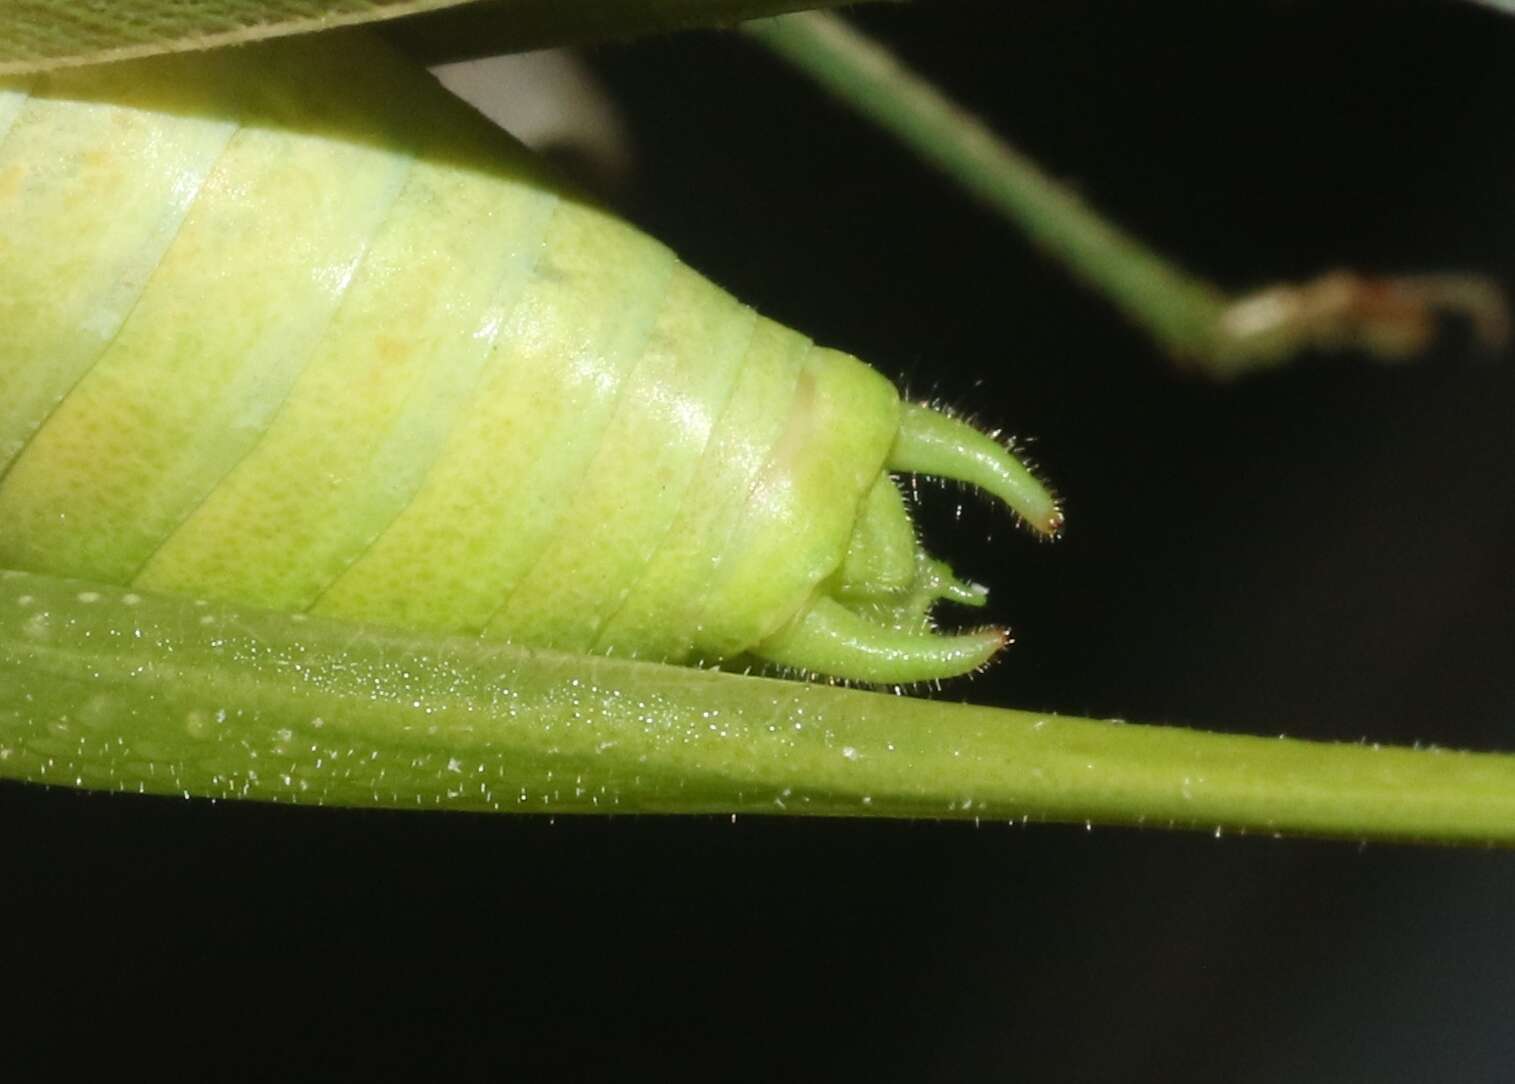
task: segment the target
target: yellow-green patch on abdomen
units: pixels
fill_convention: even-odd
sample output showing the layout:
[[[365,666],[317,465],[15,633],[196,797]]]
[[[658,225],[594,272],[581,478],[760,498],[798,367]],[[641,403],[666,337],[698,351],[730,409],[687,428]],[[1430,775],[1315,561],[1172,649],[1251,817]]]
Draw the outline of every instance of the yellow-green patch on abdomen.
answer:
[[[501,336],[476,395],[460,418],[415,498],[365,554],[317,600],[313,611],[414,626],[480,632],[548,546],[566,501],[582,482],[630,374],[651,332],[674,261],[669,250],[599,212],[566,204],[546,232],[542,259]]]
[[[754,325],[754,314],[681,264],[673,272],[653,331],[578,489],[568,495],[552,541],[520,587],[491,620],[486,635],[580,651],[591,649],[604,622],[619,606],[658,549],[664,545],[717,422],[729,401]],[[629,642],[619,645],[623,652],[638,653],[641,645]]]
[[[135,307],[109,348],[32,440],[0,487],[0,543],[20,567],[93,576],[108,582],[130,582],[162,543],[258,442],[323,333],[370,241],[410,168],[411,155],[259,127],[244,127],[232,137]]]
[[[124,103],[77,102],[51,97],[45,85],[32,97],[18,90],[0,91],[0,328],[0,475],[4,474],[67,395],[112,344],[237,125],[225,116],[171,118]],[[57,79],[51,93],[67,94],[70,82]]]
[[[536,260],[557,197],[548,190],[459,170],[451,165],[419,161],[372,244],[315,354],[261,441],[154,556],[137,580],[141,586],[195,593],[217,588],[245,601],[280,609],[304,610],[376,540],[413,499],[469,397]]]

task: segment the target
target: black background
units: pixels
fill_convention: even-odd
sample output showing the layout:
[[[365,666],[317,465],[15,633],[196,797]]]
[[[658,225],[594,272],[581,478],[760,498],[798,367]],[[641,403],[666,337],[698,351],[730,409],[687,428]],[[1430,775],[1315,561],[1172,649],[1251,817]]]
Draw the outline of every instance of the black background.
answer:
[[[712,1079],[1498,1081],[1515,1066],[1515,858],[1509,854],[1072,827],[703,819],[547,819],[334,812],[84,795],[11,786],[0,790],[6,874],[0,953],[32,1010],[10,1019],[8,1042],[40,1040],[60,1067],[106,1032],[119,1059],[196,1076],[578,1078],[695,1072]],[[639,168],[620,208],[744,300],[931,393],[1027,437],[1068,503],[1067,537],[1052,547],[1015,534],[991,508],[946,489],[926,491],[923,514],[936,549],[993,587],[994,617],[1014,625],[1020,642],[992,673],[943,694],[988,703],[1316,738],[1515,748],[1515,356],[1482,356],[1458,333],[1412,367],[1324,358],[1228,387],[1177,376],[1139,335],[991,216],[735,35],[705,33],[595,50],[590,59],[629,119]],[[860,20],[1097,204],[1186,264],[1237,288],[1348,264],[1385,272],[1470,267],[1515,282],[1514,19],[1454,3],[988,0],[863,11]]]

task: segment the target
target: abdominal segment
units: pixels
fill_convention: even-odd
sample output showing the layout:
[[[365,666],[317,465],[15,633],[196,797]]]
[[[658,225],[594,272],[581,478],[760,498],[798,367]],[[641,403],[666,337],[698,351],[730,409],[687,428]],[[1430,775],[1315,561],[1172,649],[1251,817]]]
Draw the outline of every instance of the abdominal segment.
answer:
[[[674,661],[754,660],[813,675],[883,683],[929,680],[977,668],[1005,642],[998,629],[942,636],[929,616],[938,599],[980,605],[985,594],[924,553],[890,471],[921,472],[968,481],[1001,498],[1037,529],[1053,533],[1061,519],[1051,497],[1005,448],[957,420],[910,403],[871,368],[756,314],[685,266],[662,245],[545,179],[523,149],[371,39],[353,35],[290,40],[238,51],[137,61],[0,89],[0,566],[575,651]]]

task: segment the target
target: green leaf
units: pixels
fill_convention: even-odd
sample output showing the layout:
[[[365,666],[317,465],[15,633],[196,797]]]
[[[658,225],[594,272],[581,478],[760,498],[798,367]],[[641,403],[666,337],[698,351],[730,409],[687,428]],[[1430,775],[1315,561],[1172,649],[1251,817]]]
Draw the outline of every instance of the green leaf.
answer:
[[[137,792],[339,805],[547,812],[770,813],[838,816],[1077,820],[1451,842],[1515,842],[1515,756],[1385,748],[1221,735],[979,707],[613,659],[524,650],[477,639],[435,636],[239,608],[14,572],[0,573],[0,775],[37,782]]]
[[[22,73],[69,65],[217,46],[440,11],[465,5],[473,9],[466,20],[434,19],[415,28],[420,42],[434,53],[457,53],[461,42],[469,42],[472,51],[502,52],[699,26],[727,24],[743,19],[833,4],[841,0],[491,0],[486,4],[467,0],[24,0],[0,0],[0,74]]]

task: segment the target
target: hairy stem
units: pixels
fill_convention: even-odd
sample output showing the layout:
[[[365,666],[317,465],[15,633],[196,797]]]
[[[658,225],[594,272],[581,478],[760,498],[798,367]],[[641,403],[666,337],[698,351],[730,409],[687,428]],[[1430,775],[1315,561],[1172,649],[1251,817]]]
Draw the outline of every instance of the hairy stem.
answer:
[[[808,13],[754,21],[745,28],[756,39],[1023,229],[1036,245],[1117,306],[1180,362],[1222,378],[1280,363],[1307,349],[1358,349],[1392,361],[1422,350],[1434,334],[1437,314],[1447,311],[1469,320],[1482,340],[1495,348],[1507,340],[1510,323],[1502,292],[1480,276],[1455,274],[1377,279],[1339,271],[1304,284],[1271,287],[1236,297],[1180,267],[1097,213],[981,122],[880,46],[832,15]]]
[[[763,813],[840,816],[1058,820],[1446,842],[1515,843],[1515,757],[1231,736],[971,706],[620,660],[521,650],[494,642],[365,627],[12,572],[0,574],[0,776],[35,782],[136,792],[322,804],[541,812]]]

